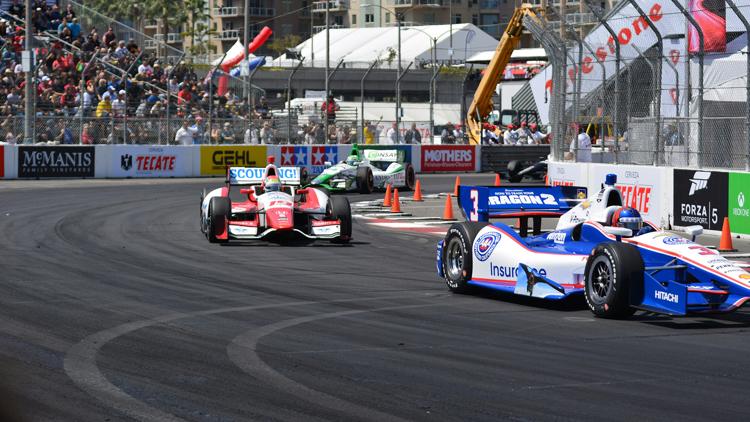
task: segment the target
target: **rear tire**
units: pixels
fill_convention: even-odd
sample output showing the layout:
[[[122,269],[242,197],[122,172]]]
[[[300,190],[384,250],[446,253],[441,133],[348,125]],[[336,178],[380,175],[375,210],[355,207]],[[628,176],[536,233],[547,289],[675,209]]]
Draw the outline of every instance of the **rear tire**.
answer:
[[[413,166],[408,162],[405,166],[405,190],[413,191],[415,187],[416,179],[415,172]]]
[[[472,277],[472,251],[474,240],[481,229],[490,223],[462,222],[451,225],[445,237],[442,253],[443,273],[448,289],[455,293],[465,293],[469,288],[468,282]]]
[[[615,319],[626,318],[632,315],[636,310],[630,306],[629,297],[631,289],[643,284],[644,263],[639,251],[635,246],[617,242],[617,243],[600,243],[593,251],[586,264],[584,289],[586,302],[594,315],[598,317]]]
[[[507,168],[508,173],[509,181],[513,183],[519,183],[524,177],[517,174],[521,171],[521,163],[517,160],[513,160],[508,163]]]
[[[207,235],[210,243],[224,243],[228,242],[228,239],[218,239],[216,236],[217,232],[223,231],[226,226],[231,210],[231,200],[227,197],[214,197],[210,199],[208,214],[208,230]]]
[[[362,166],[357,168],[357,174],[356,178],[357,186],[359,192],[365,194],[369,194],[373,192],[374,188],[374,178],[373,173],[371,168],[367,166]]]
[[[350,204],[348,198],[341,196],[336,197],[329,197],[329,201],[331,208],[331,215],[333,219],[338,219],[341,221],[340,230],[340,237],[331,240],[332,243],[336,243],[343,244],[347,243],[351,240],[352,230],[352,221]]]

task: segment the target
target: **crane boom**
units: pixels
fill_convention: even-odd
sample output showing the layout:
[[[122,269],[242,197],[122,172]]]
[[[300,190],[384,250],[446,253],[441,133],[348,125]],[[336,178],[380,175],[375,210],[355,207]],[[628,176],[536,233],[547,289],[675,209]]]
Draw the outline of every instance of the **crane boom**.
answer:
[[[542,10],[538,7],[525,3],[516,8],[500,40],[493,57],[483,75],[467,113],[467,122],[470,144],[476,145],[481,143],[482,120],[486,118],[493,110],[492,96],[505,68],[509,61],[512,53],[519,43],[523,28],[523,19],[527,16],[538,20]]]

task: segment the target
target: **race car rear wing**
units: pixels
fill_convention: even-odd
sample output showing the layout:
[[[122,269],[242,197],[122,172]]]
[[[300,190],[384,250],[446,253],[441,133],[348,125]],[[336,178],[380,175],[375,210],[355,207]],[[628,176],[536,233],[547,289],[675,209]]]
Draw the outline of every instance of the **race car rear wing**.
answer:
[[[499,187],[477,186],[459,186],[459,205],[467,221],[476,221],[485,222],[492,218],[521,218],[525,219],[529,217],[539,218],[548,217],[553,218],[558,217],[571,209],[587,196],[587,188],[571,186],[517,186]]]
[[[373,162],[404,162],[405,152],[397,149],[367,149],[365,146],[362,150],[362,156],[367,160]]]
[[[227,183],[230,185],[261,185],[266,174],[267,168],[235,167],[229,167],[227,174]],[[283,185],[294,185],[296,186],[301,184],[301,172],[299,167],[273,167],[269,166],[268,169],[273,168],[280,179]]]

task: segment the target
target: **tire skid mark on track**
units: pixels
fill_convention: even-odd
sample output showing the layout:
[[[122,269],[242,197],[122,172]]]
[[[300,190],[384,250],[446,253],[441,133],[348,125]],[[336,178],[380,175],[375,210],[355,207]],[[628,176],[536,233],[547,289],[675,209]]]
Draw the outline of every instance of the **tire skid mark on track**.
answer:
[[[243,312],[267,309],[327,304],[346,303],[405,298],[403,294],[365,298],[357,298],[322,301],[302,301],[260,305],[229,307],[185,313],[173,313],[154,318],[126,323],[91,334],[70,348],[65,355],[63,365],[66,374],[81,389],[101,402],[137,420],[182,421],[182,419],[155,408],[131,396],[110,382],[100,371],[97,364],[97,355],[106,344],[120,337],[141,329],[189,318],[235,312]],[[431,293],[424,293],[414,297],[436,297],[442,295]],[[433,306],[438,304],[410,305],[404,307]],[[343,311],[349,313],[370,312],[358,310],[359,311]],[[390,307],[396,309],[401,307]]]
[[[393,421],[405,421],[405,419],[348,401],[308,387],[289,378],[274,369],[263,361],[258,354],[257,347],[260,340],[264,337],[284,329],[311,322],[351,315],[384,311],[408,309],[441,305],[441,304],[429,304],[394,306],[363,310],[351,310],[327,313],[295,318],[278,322],[247,331],[234,338],[226,349],[229,357],[240,369],[256,378],[270,383],[280,390],[319,406],[349,415],[376,421],[388,420]]]

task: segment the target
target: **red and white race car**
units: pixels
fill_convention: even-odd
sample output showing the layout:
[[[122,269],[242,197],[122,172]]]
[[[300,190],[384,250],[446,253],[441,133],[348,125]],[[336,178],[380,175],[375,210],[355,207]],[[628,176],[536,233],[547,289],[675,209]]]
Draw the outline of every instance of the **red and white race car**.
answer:
[[[329,197],[326,191],[312,187],[300,188],[300,169],[296,167],[276,167],[272,162],[263,168],[229,167],[225,186],[203,194],[201,198],[201,230],[211,243],[225,243],[231,239],[244,240],[262,239],[267,240],[286,240],[295,238],[326,239],[336,243],[347,243],[351,238],[352,225],[350,204],[346,197]],[[243,186],[237,193],[234,186]]]

